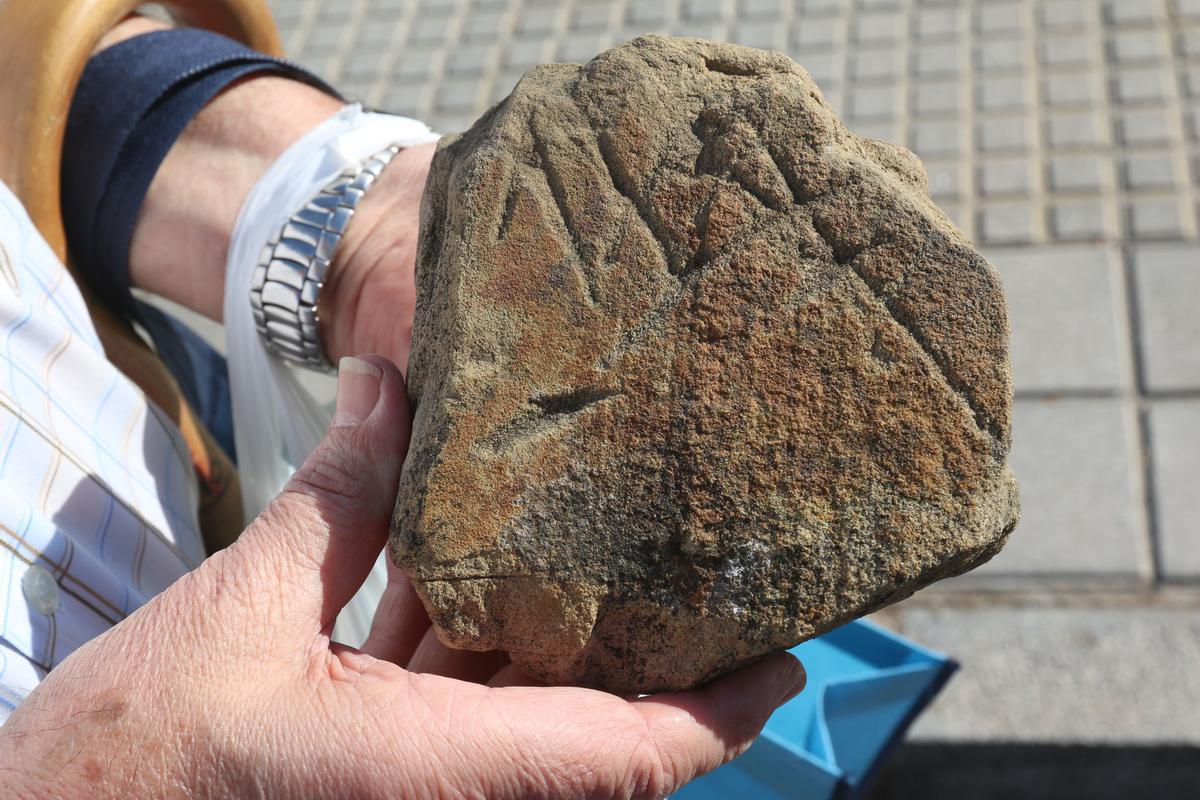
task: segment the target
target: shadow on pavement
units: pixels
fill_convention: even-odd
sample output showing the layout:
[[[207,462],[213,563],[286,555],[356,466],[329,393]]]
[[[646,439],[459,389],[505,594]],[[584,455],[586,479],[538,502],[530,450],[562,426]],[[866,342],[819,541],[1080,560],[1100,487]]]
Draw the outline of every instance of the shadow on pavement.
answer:
[[[1200,779],[1200,747],[1181,745],[1132,746],[1114,745],[996,744],[959,744],[924,742],[907,744],[898,751],[869,796],[870,800],[1006,800],[1017,798],[1024,800],[1129,800],[1170,800],[1196,797]]]

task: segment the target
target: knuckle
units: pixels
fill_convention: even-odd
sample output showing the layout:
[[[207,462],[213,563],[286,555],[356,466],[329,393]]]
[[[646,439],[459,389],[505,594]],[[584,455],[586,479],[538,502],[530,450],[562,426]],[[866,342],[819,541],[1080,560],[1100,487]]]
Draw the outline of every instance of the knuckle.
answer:
[[[337,458],[309,459],[285,485],[281,496],[300,500],[304,505],[313,507],[319,517],[328,523],[334,525],[357,518],[369,497],[367,478],[353,461]]]
[[[636,774],[635,797],[652,798],[664,797],[676,788],[676,779],[677,769],[672,759],[666,754],[647,736],[641,742],[635,756],[639,768]]]
[[[614,796],[632,798],[655,798],[664,797],[676,788],[675,781],[677,769],[671,756],[660,747],[648,729],[643,729],[637,733],[627,746],[624,775],[620,787]]]
[[[310,459],[294,474],[285,490],[295,491],[306,494],[354,500],[361,495],[363,481],[361,471],[340,457]]]

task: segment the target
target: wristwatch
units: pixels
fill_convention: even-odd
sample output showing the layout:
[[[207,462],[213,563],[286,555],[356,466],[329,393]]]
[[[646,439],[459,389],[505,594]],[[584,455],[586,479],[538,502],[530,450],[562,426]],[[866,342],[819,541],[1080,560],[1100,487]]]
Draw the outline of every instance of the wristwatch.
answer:
[[[322,351],[319,333],[318,299],[338,243],[363,196],[401,147],[391,144],[358,164],[345,170],[324,187],[285,223],[263,249],[253,274],[250,298],[257,330],[266,348],[289,362],[319,371],[332,372],[336,370]]]

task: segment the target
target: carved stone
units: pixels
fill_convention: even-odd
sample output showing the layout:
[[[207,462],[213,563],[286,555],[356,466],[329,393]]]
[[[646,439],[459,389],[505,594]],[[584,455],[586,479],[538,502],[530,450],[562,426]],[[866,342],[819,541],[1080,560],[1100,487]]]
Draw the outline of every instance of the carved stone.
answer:
[[[392,530],[391,555],[411,575],[441,638],[454,647],[503,650],[536,677],[627,692],[685,688],[903,598],[932,581],[968,570],[996,554],[1018,518],[1017,490],[1009,469],[1011,384],[1006,307],[996,272],[929,199],[923,167],[909,151],[847,132],[803,68],[780,54],[694,40],[642,37],[580,65],[537,66],[467,133],[443,139],[426,188],[418,263],[418,305],[409,380],[417,418]]]

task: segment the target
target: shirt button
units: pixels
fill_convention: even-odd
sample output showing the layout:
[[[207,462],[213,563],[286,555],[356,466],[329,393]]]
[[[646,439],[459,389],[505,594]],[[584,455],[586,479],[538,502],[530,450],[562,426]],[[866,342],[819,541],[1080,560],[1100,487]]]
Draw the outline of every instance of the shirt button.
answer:
[[[48,616],[52,614],[57,610],[59,598],[59,588],[57,583],[48,571],[36,565],[28,569],[22,579],[22,587],[25,598],[31,608],[41,614]]]

